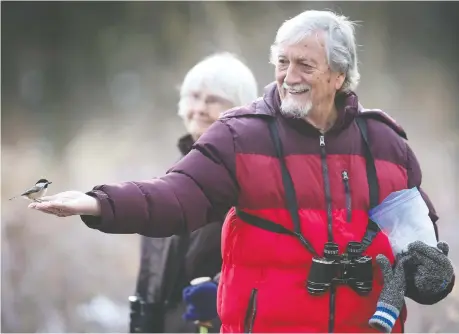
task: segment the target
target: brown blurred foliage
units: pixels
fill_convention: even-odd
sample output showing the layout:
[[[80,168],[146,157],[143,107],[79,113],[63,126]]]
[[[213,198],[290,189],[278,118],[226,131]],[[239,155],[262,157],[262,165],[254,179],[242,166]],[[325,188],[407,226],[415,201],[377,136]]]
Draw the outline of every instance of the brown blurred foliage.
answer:
[[[451,245],[451,258],[457,265],[459,249],[456,207],[457,203],[458,127],[459,47],[453,35],[459,30],[459,3],[395,2],[90,2],[2,2],[2,240],[2,294],[1,323],[3,332],[127,332],[128,295],[133,292],[139,261],[138,235],[107,235],[88,229],[76,218],[59,219],[28,211],[24,200],[6,201],[44,176],[53,182],[50,193],[71,189],[87,190],[96,184],[160,176],[177,158],[176,139],[185,131],[176,113],[177,86],[189,68],[209,53],[225,50],[238,53],[253,70],[262,87],[273,80],[273,69],[268,63],[269,46],[279,25],[286,19],[306,9],[333,9],[361,22],[357,32],[362,79],[358,92],[365,107],[385,109],[404,126],[424,171],[424,185],[440,214],[440,236]],[[434,306],[422,306],[409,302],[408,332],[453,332],[459,330],[459,287],[448,298]]]

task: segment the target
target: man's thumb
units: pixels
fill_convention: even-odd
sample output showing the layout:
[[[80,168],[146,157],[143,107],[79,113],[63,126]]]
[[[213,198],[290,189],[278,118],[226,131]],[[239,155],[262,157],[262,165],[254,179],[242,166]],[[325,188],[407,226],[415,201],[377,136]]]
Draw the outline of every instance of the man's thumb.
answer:
[[[384,282],[385,284],[390,281],[393,277],[393,273],[392,268],[390,262],[387,257],[381,254],[377,254],[376,260],[380,268],[384,278]]]

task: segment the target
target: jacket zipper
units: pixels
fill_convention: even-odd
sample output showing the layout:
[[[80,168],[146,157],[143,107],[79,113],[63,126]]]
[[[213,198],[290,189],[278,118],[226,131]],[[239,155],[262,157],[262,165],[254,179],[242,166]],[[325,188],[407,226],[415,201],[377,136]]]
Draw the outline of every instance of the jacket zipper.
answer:
[[[323,172],[324,186],[325,198],[327,210],[327,219],[328,237],[328,241],[331,242],[333,241],[332,228],[332,203],[329,178],[327,161],[326,160],[325,139],[324,135],[320,135],[320,140],[321,156],[322,174]]]
[[[350,190],[349,181],[349,177],[348,173],[345,169],[342,173],[342,178],[344,185],[345,194],[346,198],[346,218],[347,222],[351,222],[352,218],[352,202]]]
[[[319,139],[319,143],[321,151],[321,160],[322,170],[324,182],[324,188],[326,205],[327,211],[327,227],[328,241],[331,242],[333,241],[332,226],[332,201],[330,187],[330,183],[326,158],[325,139],[324,135],[320,135]],[[335,288],[332,283],[330,291],[329,308],[329,317],[328,332],[333,334],[335,315]]]
[[[251,293],[247,310],[244,323],[244,333],[252,333],[253,329],[254,322],[256,317],[257,307],[257,295],[258,289],[254,288]]]

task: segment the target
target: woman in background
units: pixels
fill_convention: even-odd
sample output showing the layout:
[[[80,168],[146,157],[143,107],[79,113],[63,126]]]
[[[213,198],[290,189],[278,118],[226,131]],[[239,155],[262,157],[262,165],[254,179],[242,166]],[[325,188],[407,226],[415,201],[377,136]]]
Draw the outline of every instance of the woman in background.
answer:
[[[142,236],[141,247],[141,261],[135,296],[131,296],[131,332],[165,333],[196,332],[195,323],[183,321],[182,315],[187,312],[182,297],[182,291],[189,285],[191,280],[200,277],[214,277],[221,271],[221,229],[224,216],[220,220],[212,223],[188,235],[175,236],[167,238],[150,238]],[[178,142],[178,147],[183,157],[189,152],[193,144],[220,115],[224,111],[237,106],[248,104],[257,98],[257,83],[250,69],[231,53],[218,53],[204,59],[193,67],[186,75],[181,86],[178,112],[184,122],[187,132]],[[208,303],[212,304],[208,313],[213,314],[214,319],[198,319],[202,320],[212,320],[213,326],[209,328],[209,332],[219,332],[220,328],[219,321],[216,315],[216,298]],[[189,311],[184,318],[190,319]]]

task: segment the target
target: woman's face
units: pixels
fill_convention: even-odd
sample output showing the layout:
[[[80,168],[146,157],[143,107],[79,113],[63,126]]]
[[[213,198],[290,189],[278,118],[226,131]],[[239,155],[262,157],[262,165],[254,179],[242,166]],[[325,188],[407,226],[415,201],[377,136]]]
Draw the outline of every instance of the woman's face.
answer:
[[[196,140],[218,119],[221,113],[233,107],[233,104],[229,101],[223,98],[209,93],[207,90],[203,89],[198,91],[192,91],[188,94],[182,97],[180,103],[181,114],[183,115],[184,123],[188,133]]]

